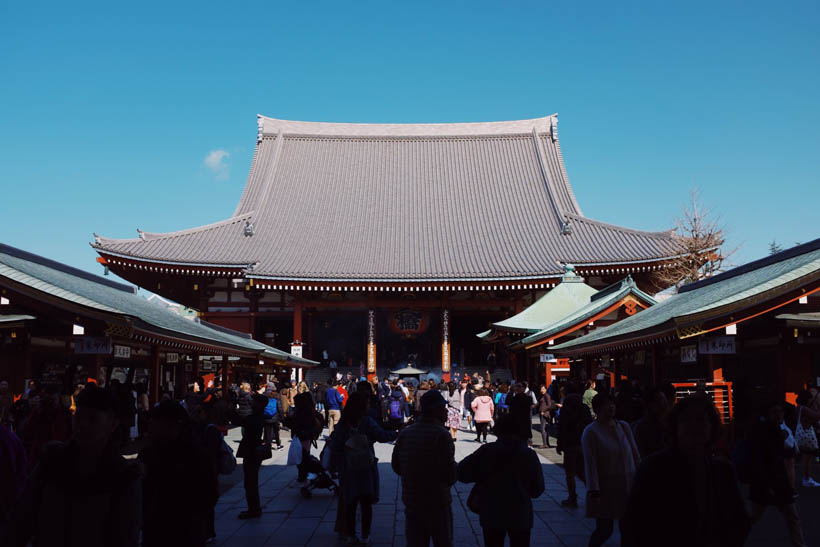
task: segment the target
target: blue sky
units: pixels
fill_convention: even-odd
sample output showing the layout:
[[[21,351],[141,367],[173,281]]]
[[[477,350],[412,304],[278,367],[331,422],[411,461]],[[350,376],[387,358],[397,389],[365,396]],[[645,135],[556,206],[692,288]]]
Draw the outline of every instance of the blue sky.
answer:
[[[0,13],[0,241],[100,273],[89,243],[94,232],[113,237],[135,237],[136,230],[167,231],[192,227],[230,217],[240,196],[254,149],[257,113],[288,119],[369,122],[435,122],[506,120],[560,113],[559,133],[570,179],[585,215],[634,228],[658,230],[671,227],[695,186],[723,221],[738,264],[764,255],[773,239],[786,246],[819,237],[820,169],[820,5],[816,2],[643,2],[540,2],[531,3],[423,2],[273,3],[41,3],[5,2]]]

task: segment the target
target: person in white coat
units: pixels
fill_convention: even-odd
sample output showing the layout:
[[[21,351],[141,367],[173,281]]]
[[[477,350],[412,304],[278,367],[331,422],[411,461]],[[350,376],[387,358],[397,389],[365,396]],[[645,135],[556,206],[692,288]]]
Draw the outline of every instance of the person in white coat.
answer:
[[[587,496],[586,501],[586,517],[596,518],[596,527],[590,538],[589,547],[598,547],[604,544],[612,534],[615,520],[619,520],[623,517],[628,497],[640,459],[639,452],[629,425],[625,422],[615,419],[616,408],[614,400],[609,393],[602,392],[593,397],[592,404],[597,419],[585,428],[581,439],[586,475]]]

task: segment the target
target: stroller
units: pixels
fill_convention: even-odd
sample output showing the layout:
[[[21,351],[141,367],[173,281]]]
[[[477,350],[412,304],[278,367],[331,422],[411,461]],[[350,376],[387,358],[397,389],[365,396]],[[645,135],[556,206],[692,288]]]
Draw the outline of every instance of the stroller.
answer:
[[[338,485],[330,474],[322,465],[319,459],[311,455],[305,463],[307,467],[308,478],[308,482],[306,486],[302,487],[300,493],[304,498],[308,498],[312,497],[312,491],[316,489],[327,489],[335,495],[338,493]],[[322,450],[323,454],[327,447]]]

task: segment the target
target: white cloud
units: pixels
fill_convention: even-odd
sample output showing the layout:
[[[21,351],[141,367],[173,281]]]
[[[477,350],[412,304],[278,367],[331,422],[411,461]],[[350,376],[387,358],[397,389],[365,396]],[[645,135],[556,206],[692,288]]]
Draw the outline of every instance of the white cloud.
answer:
[[[223,149],[217,149],[209,152],[202,163],[214,174],[217,180],[227,180],[229,175],[229,166],[228,161],[230,157],[230,153]]]

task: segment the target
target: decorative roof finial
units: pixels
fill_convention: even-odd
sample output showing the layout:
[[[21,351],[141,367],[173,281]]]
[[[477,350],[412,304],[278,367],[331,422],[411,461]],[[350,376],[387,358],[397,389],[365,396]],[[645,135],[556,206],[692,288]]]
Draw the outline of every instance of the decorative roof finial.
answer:
[[[264,119],[261,115],[257,115],[257,123],[258,127],[257,140],[257,144],[261,143],[263,138],[264,123]]]
[[[138,235],[139,239],[143,240],[143,242],[146,238],[145,239],[145,234],[141,229],[137,228]]]
[[[558,137],[558,132],[557,128],[558,120],[557,116],[552,116],[551,119],[551,125],[550,130],[551,138],[553,142],[557,141]]]
[[[561,230],[561,234],[564,235],[570,235],[572,234],[572,230],[571,221],[569,218],[565,218],[562,222]]]
[[[575,266],[571,264],[568,263],[564,265],[564,273],[566,274],[575,275]]]
[[[244,228],[244,234],[247,238],[254,235],[254,225],[248,220],[246,220]]]

